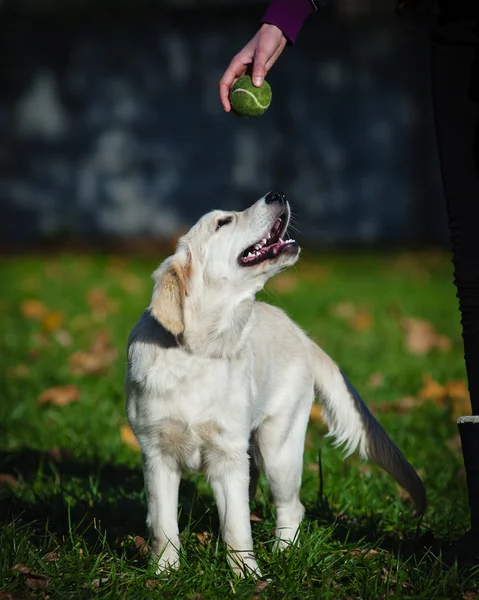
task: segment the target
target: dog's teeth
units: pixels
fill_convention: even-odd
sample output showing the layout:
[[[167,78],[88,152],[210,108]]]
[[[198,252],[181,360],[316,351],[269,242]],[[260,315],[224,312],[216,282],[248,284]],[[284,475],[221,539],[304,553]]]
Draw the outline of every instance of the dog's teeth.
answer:
[[[267,242],[267,238],[263,238],[261,241],[262,245],[265,245]]]
[[[262,246],[261,243],[258,243],[254,246],[255,250],[259,250]]]

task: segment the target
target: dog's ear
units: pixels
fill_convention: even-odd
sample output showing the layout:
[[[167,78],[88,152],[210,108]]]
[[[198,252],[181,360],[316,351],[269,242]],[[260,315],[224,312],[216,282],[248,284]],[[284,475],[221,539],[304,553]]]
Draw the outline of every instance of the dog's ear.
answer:
[[[166,329],[176,336],[180,335],[184,330],[184,303],[188,288],[188,283],[190,275],[190,261],[181,262],[174,256],[165,261],[153,274],[154,283],[154,289],[151,303],[149,308],[152,316]]]

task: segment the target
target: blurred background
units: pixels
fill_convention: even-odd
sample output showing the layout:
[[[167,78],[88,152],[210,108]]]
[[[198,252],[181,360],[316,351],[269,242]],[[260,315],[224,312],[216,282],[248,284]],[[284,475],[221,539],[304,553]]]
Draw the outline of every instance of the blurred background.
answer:
[[[264,117],[246,120],[222,112],[217,84],[230,60],[254,34],[267,3],[257,0],[5,0],[0,3],[0,234],[3,251],[22,250],[50,244],[117,247],[120,242],[140,247],[172,240],[203,213],[214,208],[240,210],[272,188],[284,192],[292,202],[300,241],[311,245],[394,246],[442,245],[447,239],[429,95],[428,62],[425,26],[395,16],[393,0],[334,0],[307,22],[294,48],[288,49],[268,76],[273,89],[273,103]]]

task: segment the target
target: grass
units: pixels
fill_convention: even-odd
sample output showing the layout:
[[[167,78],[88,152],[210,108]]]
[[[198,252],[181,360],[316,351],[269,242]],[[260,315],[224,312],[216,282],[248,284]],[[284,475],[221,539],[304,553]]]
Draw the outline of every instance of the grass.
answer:
[[[0,582],[5,597],[84,598],[308,598],[475,598],[479,574],[445,567],[436,556],[441,542],[461,535],[467,527],[468,518],[465,482],[453,413],[458,409],[452,402],[427,402],[405,409],[394,402],[406,396],[417,397],[427,375],[442,385],[465,377],[457,302],[452,284],[452,269],[448,256],[439,252],[415,254],[341,254],[304,258],[296,268],[274,280],[261,297],[286,309],[338,362],[407,457],[422,474],[429,496],[429,509],[419,525],[412,517],[411,506],[388,475],[353,456],[345,461],[324,437],[324,425],[312,421],[307,437],[302,497],[307,510],[299,545],[282,554],[272,554],[273,509],[264,481],[253,503],[253,531],[259,564],[271,583],[262,590],[252,580],[235,581],[227,567],[224,548],[219,539],[215,505],[206,482],[197,475],[186,478],[181,487],[179,514],[183,542],[181,570],[157,578],[152,572],[138,535],[147,538],[145,501],[139,453],[122,440],[121,427],[125,425],[123,386],[126,336],[151,296],[150,274],[158,262],[150,259],[75,255],[3,259],[0,265],[3,287],[0,309],[1,397]],[[405,350],[401,319],[404,315],[424,319],[452,341],[451,347],[417,356]],[[75,385],[80,399],[62,407],[38,402],[40,394],[54,386]],[[99,352],[99,374],[72,372],[71,355],[78,351]]]

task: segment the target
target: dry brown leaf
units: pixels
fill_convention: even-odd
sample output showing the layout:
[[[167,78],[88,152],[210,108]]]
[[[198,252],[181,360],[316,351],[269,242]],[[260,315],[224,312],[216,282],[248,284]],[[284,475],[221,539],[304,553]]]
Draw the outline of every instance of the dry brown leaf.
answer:
[[[89,374],[96,375],[106,373],[111,365],[118,356],[118,350],[111,345],[109,336],[106,331],[102,330],[95,335],[89,351],[77,351],[70,356],[69,362],[70,372],[74,375],[84,375]]]
[[[68,385],[62,386],[53,387],[43,392],[38,398],[38,402],[41,404],[50,404],[59,407],[63,407],[79,400],[80,396],[80,389],[75,385]]]
[[[90,289],[86,294],[86,300],[91,310],[93,318],[101,319],[105,317],[116,309],[116,304],[110,299],[102,288],[96,287]]]
[[[357,331],[363,331],[371,328],[373,320],[370,312],[364,309],[362,309],[357,311],[355,315],[350,319],[350,324],[353,329]]]
[[[420,399],[425,400],[429,400],[439,405],[443,404],[447,395],[446,388],[438,383],[428,374],[423,376],[423,386],[420,391],[418,395]]]
[[[119,280],[119,283],[122,290],[128,293],[138,293],[142,291],[144,286],[143,280],[136,275],[129,273],[121,273]]]
[[[356,306],[351,302],[347,301],[343,301],[336,304],[332,307],[331,312],[332,316],[343,319],[350,319],[354,317],[357,311]]]
[[[254,587],[254,594],[253,592],[252,600],[259,600],[261,597],[261,593],[265,591],[269,584],[269,583],[270,582],[262,580],[264,581],[257,581]]]
[[[72,342],[72,337],[69,332],[68,332],[64,330],[60,330],[56,332],[55,331],[54,338],[62,347],[66,347],[71,346]]]
[[[128,446],[135,451],[139,451],[140,447],[138,442],[131,428],[127,425],[122,425],[120,430],[121,434],[121,438],[123,443]]]
[[[463,597],[464,600],[476,600],[479,596],[479,595],[476,589],[465,590]]]
[[[325,423],[325,421],[323,417],[322,412],[321,406],[317,403],[313,403],[312,408],[311,406],[310,414],[309,418],[311,422],[316,423]]]
[[[143,537],[139,536],[135,536],[135,546],[141,556],[144,556],[150,552],[151,548]]]
[[[31,569],[25,565],[20,563],[16,563],[11,569],[19,572],[23,574],[29,574],[31,571]]]
[[[277,292],[284,293],[289,293],[294,291],[297,287],[298,283],[298,279],[297,275],[289,273],[285,273],[277,276],[268,282],[268,287]]]
[[[44,556],[44,560],[49,563],[56,562],[60,559],[60,554],[57,552],[49,552]]]
[[[30,299],[22,302],[20,306],[21,313],[27,318],[33,320],[41,320],[48,314],[48,310],[42,301]]]
[[[401,324],[405,333],[405,339],[404,341],[406,350],[411,353],[417,355],[425,355],[434,349],[443,350],[448,350],[452,345],[451,340],[446,336],[438,333],[432,325],[427,321],[410,317],[401,318]]]
[[[57,312],[51,312],[46,315],[42,320],[42,329],[46,332],[53,332],[58,330],[61,326],[63,322],[63,318],[61,314]]]
[[[39,590],[46,589],[51,581],[47,577],[34,573],[29,573],[26,577],[25,581],[26,581],[27,586],[34,590]]]
[[[319,465],[316,463],[311,463],[306,466],[306,468],[307,470],[313,472],[319,472]]]
[[[196,536],[201,545],[206,546],[210,538],[210,533],[207,531],[205,531],[201,533],[197,533]]]
[[[373,404],[373,412],[377,413],[380,412],[388,412],[393,411],[399,414],[406,414],[416,407],[421,404],[421,400],[412,396],[406,396],[396,400],[392,402],[377,402]]]
[[[355,549],[350,552],[353,555],[360,555],[369,558],[378,554],[380,553],[377,550],[373,549]]]
[[[250,513],[250,521],[253,522],[263,522],[264,520],[262,517],[253,513]]]
[[[8,372],[11,376],[19,378],[24,378],[28,376],[29,374],[29,366],[23,363],[19,364],[10,368]]]
[[[159,580],[154,579],[150,579],[145,582],[145,586],[148,590],[152,590],[157,588],[159,586],[160,582]]]
[[[0,485],[6,485],[11,486],[13,487],[18,485],[18,479],[14,476],[10,474],[0,474]]]
[[[376,372],[372,374],[371,375],[366,384],[369,389],[376,389],[382,386],[384,381],[384,377],[380,372]]]

